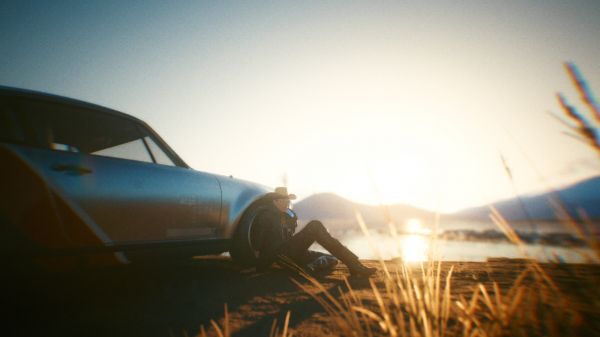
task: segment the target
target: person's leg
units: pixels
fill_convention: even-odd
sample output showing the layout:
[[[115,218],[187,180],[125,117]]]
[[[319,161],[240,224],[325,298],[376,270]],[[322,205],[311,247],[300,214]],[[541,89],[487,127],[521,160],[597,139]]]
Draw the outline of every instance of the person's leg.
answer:
[[[291,256],[301,256],[307,253],[309,248],[314,242],[318,243],[335,256],[340,253],[354,259],[358,258],[337,240],[331,236],[320,221],[313,220],[307,224],[304,228],[293,236],[286,244],[286,252]]]
[[[368,268],[361,264],[357,256],[343,245],[336,239],[332,237],[320,221],[313,220],[306,225],[303,229],[292,237],[286,244],[285,254],[289,256],[299,256],[305,253],[314,242],[317,242],[333,255],[347,265],[353,275],[368,276],[375,272],[375,268]]]

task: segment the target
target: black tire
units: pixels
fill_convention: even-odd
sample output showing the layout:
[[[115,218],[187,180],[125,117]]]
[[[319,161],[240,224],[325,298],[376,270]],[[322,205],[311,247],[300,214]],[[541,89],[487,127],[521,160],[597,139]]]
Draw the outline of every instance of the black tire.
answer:
[[[36,262],[34,257],[36,248],[18,228],[11,223],[0,213],[0,256],[3,262],[3,270],[10,276],[18,279],[23,278],[28,278],[41,272],[40,266]]]
[[[255,266],[258,259],[258,249],[255,243],[257,237],[260,230],[255,224],[255,221],[258,215],[264,210],[265,206],[263,205],[256,205],[251,207],[244,213],[232,238],[232,244],[230,250],[230,254],[235,263],[245,266]]]

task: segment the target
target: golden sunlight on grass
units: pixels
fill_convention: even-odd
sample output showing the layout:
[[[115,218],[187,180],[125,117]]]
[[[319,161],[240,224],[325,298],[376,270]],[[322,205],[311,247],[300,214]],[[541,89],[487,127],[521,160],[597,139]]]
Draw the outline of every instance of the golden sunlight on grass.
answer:
[[[583,257],[588,264],[564,264],[557,260],[550,263],[540,263],[528,255],[525,243],[514,228],[495,207],[490,206],[490,217],[511,243],[521,250],[521,259],[488,259],[486,263],[470,262],[441,262],[436,254],[440,251],[437,240],[438,214],[432,229],[424,227],[420,219],[407,219],[400,234],[387,207],[381,205],[392,237],[400,250],[402,259],[385,261],[381,251],[383,244],[375,241],[360,213],[355,211],[357,221],[372,251],[377,254],[381,271],[360,289],[344,276],[341,285],[329,288],[316,278],[293,266],[303,279],[291,279],[297,286],[319,303],[329,316],[329,324],[336,336],[359,337],[368,336],[421,337],[461,336],[465,337],[528,336],[584,336],[597,335],[600,330],[600,273],[594,264],[600,259],[600,243],[589,218],[583,212],[576,220],[558,199],[552,201],[556,213],[564,226],[574,230],[594,253]],[[587,118],[573,109],[563,97],[559,98],[567,116],[578,123],[572,127],[573,134],[599,152],[600,148],[596,124],[600,123],[600,110],[595,104],[590,93],[573,65],[567,64],[567,70],[594,118]],[[225,308],[224,333],[214,321],[210,322],[221,337],[227,336],[227,308]],[[289,311],[283,329],[282,337],[288,335]],[[270,336],[279,336],[275,321]]]
[[[343,336],[409,336],[414,337],[457,336],[575,336],[588,333],[590,328],[582,329],[583,320],[600,314],[600,294],[597,289],[598,275],[577,275],[576,267],[565,265],[559,266],[576,277],[577,286],[590,292],[591,303],[583,304],[572,296],[573,289],[559,286],[547,270],[548,266],[531,259],[525,259],[519,262],[524,267],[511,284],[502,279],[502,284],[495,281],[475,281],[477,277],[465,287],[464,271],[461,271],[461,291],[453,291],[455,264],[432,260],[431,254],[417,265],[403,255],[404,260],[394,265],[380,261],[383,271],[379,278],[370,279],[370,292],[356,292],[346,278],[345,289],[338,288],[338,294],[333,294],[312,277],[303,273],[310,285],[295,281],[298,286],[318,301],[330,315],[333,328]],[[497,211],[493,209],[493,217],[514,244],[524,245],[515,232]],[[509,260],[499,262],[502,268],[512,269]],[[431,244],[435,246],[436,242],[433,238]]]
[[[222,320],[223,321],[222,325],[213,320],[210,321],[211,326],[213,331],[216,336],[221,337],[231,337],[230,320],[228,308],[227,303],[224,306],[224,316]],[[290,310],[286,314],[284,322],[282,328],[279,327],[277,319],[275,318],[272,323],[270,331],[268,337],[292,337],[293,333],[289,329],[289,325],[291,314]],[[204,326],[201,326],[197,337],[208,337],[207,331]],[[189,336],[186,331],[183,336],[187,337]]]
[[[468,291],[452,292],[454,265],[436,262],[431,252],[426,262],[420,264],[420,268],[408,265],[411,260],[423,261],[419,248],[425,244],[417,239],[424,230],[417,219],[408,220],[405,227],[410,236],[403,243],[403,261],[393,270],[380,258],[381,265],[384,272],[379,279],[370,279],[371,294],[357,293],[346,279],[346,289],[338,288],[339,295],[335,296],[322,287],[317,280],[309,276],[304,275],[317,289],[295,282],[321,304],[331,316],[332,323],[342,336],[417,336],[422,337],[445,336],[567,336],[589,335],[598,329],[597,320],[600,314],[600,292],[597,286],[600,281],[597,274],[580,274],[575,265],[555,264],[542,264],[528,256],[523,242],[513,227],[494,207],[490,207],[490,217],[510,241],[520,249],[524,258],[520,263],[526,267],[511,284],[500,284],[496,282],[473,281]],[[557,214],[565,226],[573,228],[596,254],[600,257],[600,245],[585,214],[579,219],[574,219],[565,209],[559,199],[553,202]],[[579,123],[573,129],[581,139],[595,150],[600,149],[596,132],[598,128],[588,119],[568,105],[563,97],[559,96],[565,114]],[[568,72],[596,121],[600,121],[600,113],[582,79],[573,64],[566,64]],[[572,277],[569,284],[559,284],[551,274],[561,269]],[[369,231],[360,214],[356,213],[357,220],[365,235],[370,239]],[[434,249],[437,244],[433,234],[429,245]],[[510,267],[509,261],[502,261],[503,268]],[[392,219],[388,219],[390,228],[394,228]],[[396,232],[392,229],[390,235],[397,236]],[[595,261],[590,255],[588,262]],[[369,303],[368,299],[374,299],[374,303]]]

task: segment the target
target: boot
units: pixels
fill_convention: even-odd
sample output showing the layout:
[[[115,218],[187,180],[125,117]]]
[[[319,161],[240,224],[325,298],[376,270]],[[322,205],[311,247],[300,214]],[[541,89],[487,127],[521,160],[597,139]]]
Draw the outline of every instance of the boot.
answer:
[[[356,259],[356,263],[348,266],[350,271],[351,277],[366,278],[367,278],[373,275],[377,272],[377,268],[372,267],[368,267],[364,265],[357,260]]]
[[[343,262],[349,269],[352,277],[369,277],[377,272],[377,268],[367,267],[362,264],[356,255],[338,241],[334,240],[335,243],[331,246],[335,249],[329,250],[332,254]]]
[[[346,247],[343,245],[336,239],[329,235],[326,231],[323,235],[317,238],[317,242],[326,249],[334,256],[343,262],[350,269],[351,276],[356,277],[369,277],[376,273],[377,269],[364,266],[359,260],[357,256]]]

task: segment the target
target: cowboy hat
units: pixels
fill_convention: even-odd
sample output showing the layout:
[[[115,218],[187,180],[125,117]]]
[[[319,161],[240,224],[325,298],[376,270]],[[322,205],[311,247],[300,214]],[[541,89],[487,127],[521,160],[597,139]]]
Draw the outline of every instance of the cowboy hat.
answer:
[[[276,187],[274,191],[274,192],[269,193],[268,196],[273,199],[286,199],[293,200],[297,199],[295,194],[288,194],[287,187]]]

